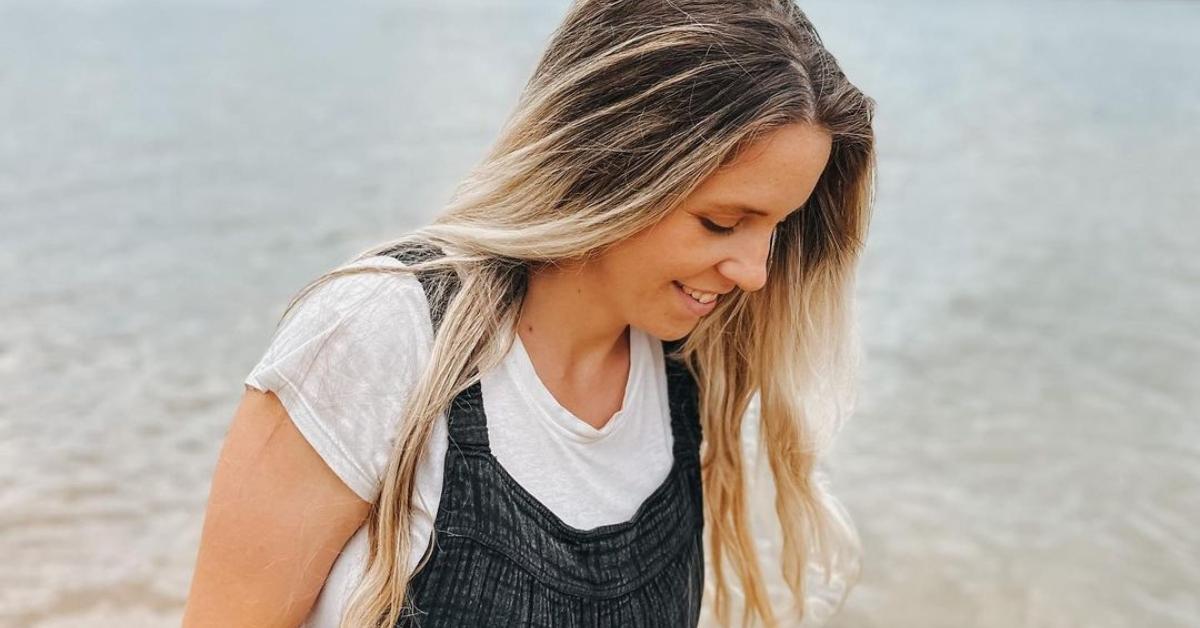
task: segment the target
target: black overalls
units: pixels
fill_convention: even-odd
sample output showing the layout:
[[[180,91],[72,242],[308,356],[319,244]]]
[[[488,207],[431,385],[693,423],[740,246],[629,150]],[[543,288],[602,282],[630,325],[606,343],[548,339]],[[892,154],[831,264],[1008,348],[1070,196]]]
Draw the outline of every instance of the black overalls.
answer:
[[[695,627],[698,621],[704,581],[702,492],[698,456],[700,432],[694,379],[681,363],[666,359],[674,463],[664,482],[647,498],[629,521],[582,530],[569,526],[522,487],[491,454],[479,382],[457,395],[448,412],[449,447],[446,454],[444,480],[428,562],[413,577],[410,586],[411,605],[397,627],[456,628],[527,626],[546,628],[656,628]],[[437,330],[450,295],[457,289],[457,278],[428,272],[417,275],[430,299],[433,330]],[[423,245],[410,245],[387,253],[408,264],[442,254],[441,250]],[[432,303],[434,281],[451,281],[441,303]]]

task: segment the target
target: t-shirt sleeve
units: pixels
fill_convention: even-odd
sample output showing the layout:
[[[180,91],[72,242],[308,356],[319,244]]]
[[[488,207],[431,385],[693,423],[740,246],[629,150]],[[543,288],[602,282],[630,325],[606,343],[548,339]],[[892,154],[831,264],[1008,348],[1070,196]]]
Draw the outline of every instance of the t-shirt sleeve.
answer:
[[[433,338],[426,299],[418,280],[412,275],[368,272],[336,277],[319,286],[300,301],[277,330],[262,358],[245,379],[246,386],[265,392],[274,391],[295,425],[326,463],[358,496],[371,503],[376,499],[405,404],[429,358]],[[399,261],[389,257],[372,257],[349,266],[403,266]]]

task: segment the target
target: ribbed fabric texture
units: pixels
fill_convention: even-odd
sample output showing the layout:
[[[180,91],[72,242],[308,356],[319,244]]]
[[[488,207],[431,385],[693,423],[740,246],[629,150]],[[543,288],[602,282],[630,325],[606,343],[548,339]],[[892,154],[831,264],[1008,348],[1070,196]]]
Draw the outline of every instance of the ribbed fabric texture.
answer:
[[[448,414],[449,441],[441,499],[434,525],[436,532],[427,562],[410,581],[409,606],[396,628],[471,628],[497,626],[572,628],[694,627],[698,624],[704,581],[702,485],[699,470],[700,427],[695,382],[683,364],[667,357],[666,364],[674,460],[669,474],[629,521],[582,530],[569,526],[516,482],[491,454],[480,384],[476,383],[455,397]],[[446,306],[458,287],[458,278],[443,274],[417,273],[430,303],[433,328],[437,332]],[[387,252],[407,265],[443,254],[432,245],[412,245]],[[664,356],[675,344],[664,342]]]

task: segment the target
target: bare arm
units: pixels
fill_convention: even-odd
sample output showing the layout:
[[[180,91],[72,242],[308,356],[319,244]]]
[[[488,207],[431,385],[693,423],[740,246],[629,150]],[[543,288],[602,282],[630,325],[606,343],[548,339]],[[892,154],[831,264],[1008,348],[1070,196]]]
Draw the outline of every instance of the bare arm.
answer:
[[[233,419],[214,473],[195,569],[183,619],[184,628],[223,627],[295,627],[304,620],[322,587],[335,558],[366,517],[371,507],[337,477],[295,427],[276,395],[247,388]]]

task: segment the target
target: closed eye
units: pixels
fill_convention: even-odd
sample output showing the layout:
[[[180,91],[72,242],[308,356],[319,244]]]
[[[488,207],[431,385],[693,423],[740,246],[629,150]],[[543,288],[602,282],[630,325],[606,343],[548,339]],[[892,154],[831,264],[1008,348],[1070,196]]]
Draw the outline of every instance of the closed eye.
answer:
[[[726,227],[715,223],[705,218],[700,218],[699,220],[705,228],[712,232],[723,235],[728,235],[734,231],[734,227]]]

